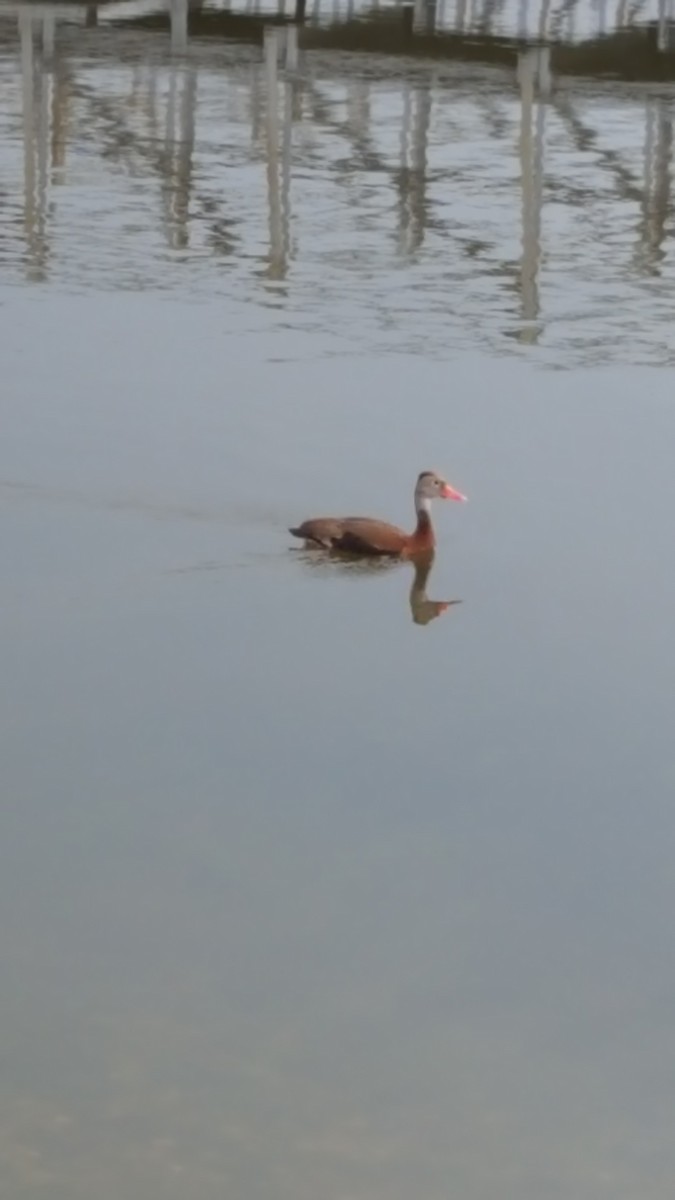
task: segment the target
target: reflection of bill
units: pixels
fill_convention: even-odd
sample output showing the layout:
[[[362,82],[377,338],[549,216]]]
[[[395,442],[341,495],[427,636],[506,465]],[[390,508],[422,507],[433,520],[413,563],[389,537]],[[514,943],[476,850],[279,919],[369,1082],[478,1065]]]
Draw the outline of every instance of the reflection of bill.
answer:
[[[461,603],[461,600],[436,601],[428,598],[426,592],[426,588],[429,576],[434,560],[434,553],[414,563],[415,572],[409,598],[410,606],[413,622],[419,625],[426,625],[446,611],[450,607]]]

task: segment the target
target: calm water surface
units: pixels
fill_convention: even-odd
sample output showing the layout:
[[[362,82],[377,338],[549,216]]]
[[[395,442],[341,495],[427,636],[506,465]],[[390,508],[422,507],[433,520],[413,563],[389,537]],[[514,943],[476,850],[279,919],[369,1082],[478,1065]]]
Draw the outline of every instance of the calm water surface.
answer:
[[[0,64],[2,437],[0,441],[3,647],[2,731],[0,1184],[7,1200],[242,1197],[248,1200],[446,1200],[630,1200],[674,1194],[675,1025],[673,668],[675,441],[670,92],[574,83],[539,105],[526,61],[520,78],[407,62],[308,54],[294,83],[278,82],[278,156],[259,50],[195,42],[176,60],[164,35],[33,22],[6,14]],[[438,512],[438,556],[420,599],[410,565],[362,569],[323,562],[291,548],[285,526],[315,511],[369,511],[407,524],[416,473],[437,465],[471,500]],[[426,624],[425,598],[462,601]]]

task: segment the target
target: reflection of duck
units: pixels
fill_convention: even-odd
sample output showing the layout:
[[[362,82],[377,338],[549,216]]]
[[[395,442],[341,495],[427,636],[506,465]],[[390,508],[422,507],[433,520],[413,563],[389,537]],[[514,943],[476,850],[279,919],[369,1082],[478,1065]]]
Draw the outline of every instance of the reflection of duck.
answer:
[[[307,545],[359,555],[400,557],[406,558],[428,553],[433,550],[435,540],[430,513],[432,500],[440,498],[462,501],[465,497],[434,472],[425,470],[418,476],[414,496],[417,524],[412,534],[408,534],[402,529],[377,519],[358,517],[333,518],[329,517],[309,519],[288,531],[294,536],[303,539]]]
[[[322,573],[338,571],[340,575],[355,579],[379,576],[401,568],[401,560],[391,556],[361,556],[333,554],[329,555],[317,555],[310,550],[299,550],[299,558],[308,569]],[[462,603],[457,599],[442,601],[430,600],[426,593],[426,587],[435,557],[433,550],[417,556],[412,561],[414,576],[409,595],[410,610],[414,624],[426,625],[446,611],[450,607]]]
[[[434,561],[433,551],[423,557],[419,557],[414,564],[415,573],[409,596],[410,606],[413,622],[419,625],[426,625],[446,611],[451,606],[462,602],[458,600],[440,601],[431,600],[427,597],[426,590],[427,581]]]

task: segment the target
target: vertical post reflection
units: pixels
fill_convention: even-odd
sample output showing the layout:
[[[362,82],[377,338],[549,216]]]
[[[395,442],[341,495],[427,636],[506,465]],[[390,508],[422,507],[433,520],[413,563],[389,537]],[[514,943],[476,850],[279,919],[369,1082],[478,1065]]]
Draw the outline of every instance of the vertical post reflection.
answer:
[[[279,37],[276,27],[266,27],[264,35],[265,70],[267,99],[266,112],[266,141],[269,230],[269,248],[268,275],[270,279],[277,280],[285,278],[286,269],[286,259],[284,247],[283,222],[279,173],[279,138],[278,49]]]
[[[540,262],[541,216],[542,202],[545,113],[544,97],[550,92],[549,48],[530,48],[519,55],[518,70],[521,98],[520,156],[522,189],[522,248],[520,286],[522,319],[527,323],[521,330],[521,339],[530,342],[538,340],[540,329],[534,324],[539,314],[538,274]],[[537,95],[535,106],[535,87]]]
[[[24,163],[24,218],[27,236],[31,235],[34,219],[35,189],[35,166],[33,150],[33,124],[34,120],[33,103],[34,88],[33,73],[33,34],[32,19],[27,9],[21,8],[19,15],[19,24],[21,51],[22,97],[23,119]]]
[[[195,137],[195,117],[197,90],[197,75],[193,66],[189,66],[183,73],[182,88],[179,112],[179,141],[176,149],[173,194],[173,212],[177,243],[182,247],[188,246],[189,238],[189,211],[192,183],[192,171]]]
[[[598,20],[597,29],[598,37],[605,37],[607,30],[607,0],[597,0],[597,12]]]
[[[576,0],[567,0],[566,6],[567,28],[566,38],[571,43],[575,40],[575,35]]]
[[[55,19],[53,15],[49,14],[42,17],[42,42],[43,56],[46,62],[51,62],[54,56],[55,42]]]
[[[52,182],[57,183],[64,182],[64,170],[66,163],[66,153],[69,131],[72,83],[68,67],[62,56],[54,54],[52,65],[52,86],[50,123],[51,129],[51,168]]]
[[[187,48],[188,36],[188,0],[170,0],[171,49],[177,53],[184,53]]]
[[[551,4],[551,0],[542,0],[542,4],[540,13],[539,30],[539,37],[542,41],[546,41],[549,35],[548,26]]]
[[[26,8],[19,11],[19,24],[21,55],[22,97],[22,118],[24,161],[24,233],[27,251],[27,277],[32,280],[42,280],[45,275],[46,245],[45,229],[48,165],[49,119],[48,94],[41,78],[40,103],[38,114],[38,130],[36,139],[34,37],[33,17]],[[39,181],[39,196],[36,190],[36,174]]]
[[[172,249],[185,249],[189,243],[189,212],[192,187],[192,170],[195,136],[195,117],[197,97],[197,75],[194,67],[190,64],[181,72],[174,65],[170,72],[165,127],[164,150],[162,158],[165,225],[168,242]]]
[[[521,38],[527,38],[529,0],[520,0],[519,6],[518,27],[518,33]]]
[[[42,19],[42,44],[43,58],[39,75],[39,102],[37,132],[37,205],[38,228],[41,239],[44,244],[47,205],[49,170],[50,114],[52,105],[53,75],[51,69],[47,69],[47,62],[51,65],[54,43],[54,19],[50,16]]]
[[[664,257],[663,246],[670,207],[672,152],[673,139],[672,128],[672,118],[669,105],[660,99],[657,103],[658,107],[656,141],[654,161],[653,184],[651,196],[652,228],[652,241],[660,260]]]
[[[664,52],[667,48],[667,0],[659,0],[658,7],[658,21],[657,44],[658,51]]]
[[[404,102],[400,143],[400,169],[398,175],[399,207],[399,245],[404,253],[412,254],[422,245],[426,228],[427,205],[426,200],[428,136],[432,109],[432,94],[430,81],[413,88],[406,85],[403,92]]]
[[[368,155],[371,115],[371,83],[361,77],[349,78],[347,96],[347,115],[349,130],[354,140],[355,146],[364,155]]]
[[[286,49],[286,70],[291,73],[297,71],[298,67],[298,29],[296,24],[288,24],[285,29]]]
[[[668,102],[658,99],[647,102],[644,156],[644,177],[637,259],[641,268],[650,274],[658,275],[664,255],[663,245],[666,234],[666,227],[671,205],[671,176],[673,135],[672,120]]]
[[[282,236],[284,263],[284,274],[290,255],[290,194],[291,172],[292,137],[294,102],[294,84],[287,80],[284,86],[284,115],[282,149],[282,194],[281,198],[282,216]]]

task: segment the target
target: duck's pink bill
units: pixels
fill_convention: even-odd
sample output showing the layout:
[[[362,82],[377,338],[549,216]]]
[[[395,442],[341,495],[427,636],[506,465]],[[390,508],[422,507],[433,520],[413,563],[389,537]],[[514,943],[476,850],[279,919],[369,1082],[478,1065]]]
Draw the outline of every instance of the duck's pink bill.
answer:
[[[455,489],[450,484],[445,484],[441,494],[442,498],[465,502],[467,498],[465,495]]]

